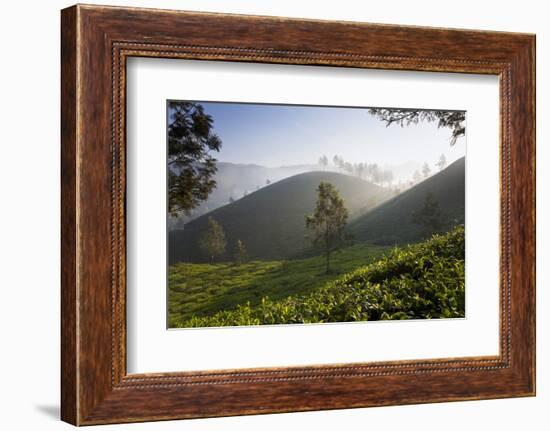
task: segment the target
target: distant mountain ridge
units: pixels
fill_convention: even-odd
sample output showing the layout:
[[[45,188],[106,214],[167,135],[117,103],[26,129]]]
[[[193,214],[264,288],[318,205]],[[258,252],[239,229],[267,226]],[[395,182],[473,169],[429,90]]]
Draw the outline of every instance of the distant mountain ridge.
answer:
[[[199,239],[206,228],[208,217],[213,217],[224,229],[229,244],[225,259],[231,258],[231,250],[237,240],[242,240],[250,257],[254,259],[281,259],[296,255],[310,248],[311,243],[305,236],[305,215],[313,212],[317,198],[316,189],[321,181],[330,182],[337,188],[343,198],[352,218],[364,213],[391,196],[391,191],[353,176],[327,171],[312,171],[291,176],[262,188],[230,204],[221,207],[186,224],[184,230],[174,230],[169,233],[169,259],[171,264],[180,261],[200,262],[206,260],[198,246]]]

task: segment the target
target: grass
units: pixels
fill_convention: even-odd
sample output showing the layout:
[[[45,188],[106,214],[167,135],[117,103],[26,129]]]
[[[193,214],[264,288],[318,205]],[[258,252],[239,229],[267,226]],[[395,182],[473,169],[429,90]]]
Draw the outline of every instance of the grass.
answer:
[[[361,244],[346,248],[333,254],[331,265],[332,270],[331,274],[325,274],[325,262],[322,256],[298,260],[268,261],[252,261],[239,265],[231,263],[205,264],[181,263],[169,266],[169,326],[173,327],[191,318],[211,315],[223,310],[234,310],[240,304],[249,303],[253,306],[260,304],[263,297],[268,297],[274,300],[283,299],[289,296],[308,294],[340,276],[381,257],[387,247],[365,244]]]
[[[395,249],[376,261],[362,266],[332,280],[324,280],[324,285],[314,288],[312,284],[309,292],[298,292],[285,298],[270,297],[266,290],[262,289],[261,299],[254,304],[250,301],[240,302],[236,309],[220,311],[210,316],[195,315],[190,318],[172,315],[171,327],[202,327],[302,323],[346,322],[353,321],[410,319],[456,318],[465,316],[464,229],[458,227],[444,235],[434,235],[431,239],[415,245]],[[273,273],[274,267],[266,272]],[[284,271],[291,277],[292,272]]]

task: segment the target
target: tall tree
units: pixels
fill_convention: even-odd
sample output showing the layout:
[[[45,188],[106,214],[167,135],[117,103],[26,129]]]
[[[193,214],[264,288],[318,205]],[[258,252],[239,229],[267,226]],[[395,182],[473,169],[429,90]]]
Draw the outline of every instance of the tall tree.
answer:
[[[243,242],[242,242],[239,238],[235,244],[235,245],[233,253],[234,259],[236,263],[240,265],[240,264],[244,263],[247,259],[247,253],[246,248]]]
[[[437,200],[436,200],[431,192],[427,192],[422,206],[412,214],[412,222],[422,227],[425,235],[427,236],[441,231],[442,227],[441,211]]]
[[[447,163],[447,162],[446,158],[444,154],[441,154],[439,159],[436,165],[439,169],[441,171],[446,167]]]
[[[216,161],[211,152],[218,152],[223,144],[220,139],[213,131],[214,119],[205,112],[204,108],[201,104],[188,102],[170,101],[168,105],[169,122],[168,129],[168,211],[175,216],[180,212],[189,215],[194,208],[207,199],[216,185],[214,178],[217,168]]]
[[[351,175],[353,174],[354,169],[352,163],[348,162],[345,162],[343,166],[345,172],[346,172]]]
[[[451,136],[450,145],[452,146],[456,143],[457,139],[465,135],[465,111],[459,111],[423,110],[417,109],[370,108],[368,112],[386,123],[386,126],[396,124],[402,127],[413,124],[417,124],[422,121],[433,122],[437,122],[439,128],[451,128]]]
[[[199,239],[199,247],[210,259],[212,263],[214,262],[216,257],[222,255],[225,251],[227,244],[224,231],[222,227],[213,217],[209,217],[207,223],[207,227],[204,233]]]
[[[318,196],[314,213],[310,215],[306,215],[305,227],[312,232],[312,242],[323,250],[326,260],[326,273],[330,273],[330,261],[331,253],[335,251],[341,247],[345,240],[345,236],[344,232],[348,216],[348,211],[341,196],[336,188],[331,184],[327,182],[321,182],[317,189]]]
[[[326,155],[323,155],[319,158],[318,162],[319,166],[323,168],[324,171],[328,165],[328,159]]]
[[[420,172],[417,170],[416,169],[413,175],[412,182],[414,184],[418,183],[421,179],[422,178]]]
[[[426,178],[430,175],[431,171],[431,170],[427,162],[426,161],[423,165],[422,169],[422,173],[424,177],[425,178]]]
[[[365,170],[365,163],[361,162],[354,166],[355,171],[358,178],[363,178],[363,177]]]

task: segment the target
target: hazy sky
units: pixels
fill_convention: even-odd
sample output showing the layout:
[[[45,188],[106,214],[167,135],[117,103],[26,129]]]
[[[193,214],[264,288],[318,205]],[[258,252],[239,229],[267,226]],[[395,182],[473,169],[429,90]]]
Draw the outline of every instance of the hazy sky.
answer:
[[[237,163],[250,163],[273,167],[298,164],[315,164],[321,155],[326,154],[332,164],[332,156],[336,154],[353,163],[364,162],[395,166],[407,162],[427,162],[432,166],[443,152],[449,163],[465,155],[466,139],[461,137],[452,148],[450,144],[451,129],[445,128],[437,129],[437,123],[424,122],[401,128],[398,124],[386,127],[385,123],[368,113],[368,108],[317,107],[311,106],[199,102],[213,118],[215,131],[222,139],[223,147],[216,157],[219,161]]]

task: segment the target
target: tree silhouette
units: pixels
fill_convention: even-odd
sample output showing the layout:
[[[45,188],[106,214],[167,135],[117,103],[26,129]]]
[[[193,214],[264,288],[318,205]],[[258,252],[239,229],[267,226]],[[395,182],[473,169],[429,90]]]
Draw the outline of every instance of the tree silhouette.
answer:
[[[386,123],[386,127],[395,124],[404,127],[424,121],[438,123],[438,128],[451,128],[451,136],[450,145],[453,146],[456,142],[458,138],[465,135],[465,111],[459,111],[423,110],[417,109],[370,108],[368,112]]]
[[[326,155],[322,155],[319,159],[318,162],[319,166],[320,166],[325,170],[328,165],[328,159]]]
[[[425,236],[427,236],[441,231],[442,227],[441,212],[438,201],[433,196],[432,192],[427,192],[422,206],[412,214],[412,221],[423,228]]]
[[[216,183],[213,177],[217,170],[216,160],[210,152],[218,152],[223,144],[220,139],[213,131],[213,118],[205,112],[204,108],[201,104],[188,102],[170,101],[168,105],[169,120],[168,131],[168,211],[175,217],[180,211],[187,215],[197,206],[206,199],[215,187]]]
[[[426,178],[430,175],[431,171],[431,170],[427,162],[426,161],[423,165],[422,169],[422,173],[424,177],[425,178]]]
[[[240,264],[244,263],[247,259],[247,253],[246,248],[243,242],[242,242],[239,238],[235,244],[234,251],[233,253],[235,262],[240,265]]]
[[[207,226],[206,230],[199,239],[199,247],[205,254],[209,256],[212,263],[214,262],[216,257],[221,255],[225,252],[226,244],[225,234],[220,224],[212,217],[208,217]]]
[[[344,169],[345,163],[342,157],[337,155],[336,154],[333,158],[333,162],[336,167],[337,167],[339,171],[343,171]]]
[[[441,171],[446,167],[447,163],[447,162],[446,158],[444,154],[441,154],[439,159],[436,165],[439,169]]]
[[[321,182],[317,189],[318,196],[314,213],[310,215],[306,215],[306,228],[312,232],[312,242],[323,250],[326,260],[326,274],[330,273],[330,254],[340,248],[345,239],[344,232],[348,216],[348,211],[345,206],[344,201],[337,190],[332,184],[325,182]]]

